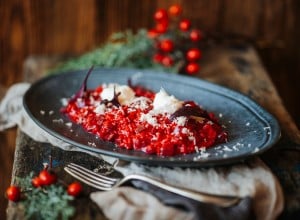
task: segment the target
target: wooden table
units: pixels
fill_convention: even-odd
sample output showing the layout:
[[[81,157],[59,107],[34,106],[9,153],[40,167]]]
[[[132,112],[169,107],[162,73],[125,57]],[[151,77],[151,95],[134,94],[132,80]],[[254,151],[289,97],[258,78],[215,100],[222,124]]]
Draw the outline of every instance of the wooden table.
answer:
[[[289,114],[286,110],[277,92],[266,71],[260,61],[255,50],[249,45],[222,45],[220,46],[214,46],[204,51],[204,58],[202,62],[202,69],[198,77],[222,85],[226,86],[247,95],[255,100],[277,118],[282,128],[282,139],[272,148],[260,156],[278,178],[282,186],[285,197],[285,208],[281,217],[282,219],[293,218],[300,213],[300,133]],[[32,170],[36,171],[40,170],[43,162],[47,162],[50,154],[54,158],[59,176],[70,182],[70,177],[64,177],[64,173],[61,169],[63,165],[71,161],[81,163],[88,167],[93,168],[104,163],[94,158],[87,154],[72,152],[66,152],[47,144],[35,142],[22,132],[18,132],[13,172],[12,182],[16,182],[16,177],[22,177],[28,174]],[[61,59],[58,57],[31,57],[26,60],[24,67],[25,80],[31,82],[43,76],[47,68],[56,64]],[[74,219],[88,219],[93,218],[106,219],[101,212],[86,196],[76,202],[77,213]],[[13,219],[21,213],[16,206],[10,203],[8,207],[8,219]],[[86,187],[86,195],[93,189],[87,188]]]

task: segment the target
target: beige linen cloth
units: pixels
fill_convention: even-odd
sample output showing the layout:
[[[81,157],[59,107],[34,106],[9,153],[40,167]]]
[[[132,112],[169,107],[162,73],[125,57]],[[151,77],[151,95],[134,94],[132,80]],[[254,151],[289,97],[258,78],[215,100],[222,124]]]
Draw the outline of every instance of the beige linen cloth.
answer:
[[[278,181],[269,169],[260,159],[256,158],[251,163],[235,165],[226,167],[208,168],[194,169],[196,168],[189,168],[185,169],[181,168],[154,167],[131,163],[115,167],[125,175],[132,173],[139,173],[160,178],[164,181],[169,182],[175,185],[187,187],[192,189],[209,193],[220,194],[234,195],[243,197],[248,196],[252,198],[253,202],[253,208],[257,219],[262,220],[269,220],[276,219],[283,209],[284,202],[282,190]],[[193,219],[193,213],[188,213],[181,210],[164,205],[155,197],[148,193],[132,188],[126,187],[122,187],[115,190],[104,192],[96,192],[91,194],[90,197],[103,211],[106,216],[110,219]],[[36,141],[49,143],[65,150],[69,150],[84,151],[76,147],[70,145],[50,135],[35,124],[27,114],[23,107],[22,100],[24,94],[31,85],[27,83],[20,83],[12,86],[7,92],[0,104],[0,131],[17,125],[24,133],[28,135]],[[114,158],[102,157],[109,162],[113,162]]]

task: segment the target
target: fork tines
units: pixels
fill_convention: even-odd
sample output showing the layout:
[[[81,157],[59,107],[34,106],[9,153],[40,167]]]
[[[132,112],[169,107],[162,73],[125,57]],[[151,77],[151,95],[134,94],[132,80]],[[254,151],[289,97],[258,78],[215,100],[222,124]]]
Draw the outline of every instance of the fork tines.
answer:
[[[118,180],[118,179],[113,178],[101,175],[101,174],[92,171],[82,166],[72,163],[70,163],[63,169],[67,172],[74,177],[88,185],[101,190],[111,190]]]

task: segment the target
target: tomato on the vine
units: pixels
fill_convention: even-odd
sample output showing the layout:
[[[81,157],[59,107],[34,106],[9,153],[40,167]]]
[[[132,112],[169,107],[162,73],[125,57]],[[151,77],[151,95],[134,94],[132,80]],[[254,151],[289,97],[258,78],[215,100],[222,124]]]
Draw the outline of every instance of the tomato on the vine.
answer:
[[[155,27],[155,30],[159,33],[165,33],[167,31],[168,27],[168,22],[166,21],[161,21],[163,22],[158,22]]]
[[[200,50],[197,48],[193,48],[189,49],[186,53],[186,59],[189,61],[196,61],[200,59],[202,55],[201,50]]]
[[[175,5],[170,6],[169,11],[170,15],[174,16],[178,16],[182,13],[182,9],[180,5],[175,4]]]
[[[202,34],[200,30],[198,30],[194,29],[193,31],[192,29],[189,35],[189,36],[191,40],[191,41],[196,42],[200,41],[202,38]]]
[[[168,18],[167,10],[163,9],[158,9],[154,14],[154,19],[157,21],[167,20]]]
[[[184,31],[188,31],[190,29],[191,25],[191,24],[190,20],[186,19],[182,19],[179,24],[179,26],[180,30]]]
[[[21,194],[20,188],[16,186],[11,185],[11,186],[7,188],[6,193],[7,199],[11,201],[16,202],[20,200]]]
[[[155,62],[160,63],[164,57],[162,54],[158,53],[156,53],[155,55],[154,53],[153,60]]]
[[[32,183],[33,186],[37,188],[37,187],[41,187],[43,184],[40,178],[38,176],[33,178],[31,183]]]
[[[159,34],[157,30],[155,29],[151,29],[147,31],[149,32],[147,34],[149,38],[154,38],[158,36]]]
[[[166,40],[162,40],[159,44],[159,49],[165,52],[169,52],[173,51],[174,47],[174,45],[173,41],[169,39],[164,39]]]
[[[203,38],[203,34],[200,29],[192,27],[191,20],[186,17],[183,17],[183,7],[179,4],[176,3],[171,5],[168,9],[161,8],[157,9],[154,14],[155,27],[148,31],[148,37],[154,39],[155,50],[152,57],[152,61],[155,63],[158,63],[166,67],[170,67],[174,66],[178,62],[186,62],[186,66],[184,68],[183,73],[190,74],[196,74],[200,70],[200,66],[197,62],[201,59],[202,55],[202,51],[195,44]],[[183,61],[179,60],[179,56],[176,54],[184,54]],[[187,49],[189,44],[195,45],[190,47],[191,49]]]
[[[187,65],[185,69],[187,73],[193,75],[199,72],[200,68],[199,64],[194,62],[192,62],[188,64]]]
[[[174,63],[174,61],[172,57],[168,56],[164,56],[161,61],[161,62],[164,66],[169,67],[173,65]]]
[[[71,183],[68,187],[67,191],[69,195],[74,196],[74,197],[79,196],[82,191],[82,187],[80,183],[78,182],[75,182]]]
[[[50,185],[56,182],[57,181],[57,177],[55,173],[53,173],[50,171],[43,169],[45,170],[42,170],[39,174],[39,176],[38,176],[43,186],[44,185]]]

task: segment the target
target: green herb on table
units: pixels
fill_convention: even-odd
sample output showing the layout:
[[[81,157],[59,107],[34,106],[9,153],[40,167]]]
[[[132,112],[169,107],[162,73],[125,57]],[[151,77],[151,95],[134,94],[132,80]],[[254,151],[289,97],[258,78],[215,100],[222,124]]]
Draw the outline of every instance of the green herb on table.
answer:
[[[97,48],[78,57],[77,58],[73,58],[65,62],[60,64],[54,69],[50,70],[50,73],[65,72],[65,71],[87,69],[92,66],[99,67],[119,67],[132,68],[145,69],[150,68],[165,71],[174,72],[178,72],[178,66],[174,65],[174,68],[167,68],[163,66],[156,63],[150,58],[153,50],[153,39],[147,37],[147,30],[141,29],[135,35],[131,31],[127,31],[113,34],[108,41],[101,48]]]
[[[75,213],[75,208],[71,205],[71,201],[81,193],[82,189],[81,184],[77,182],[69,184],[66,190],[63,184],[58,183],[56,174],[50,170],[47,167],[41,171],[38,176],[34,176],[33,172],[24,178],[16,178],[16,186],[10,186],[7,190],[6,195],[8,199],[14,202],[18,202],[18,204],[23,211],[24,209],[24,215],[26,219],[45,219],[49,220],[60,219],[68,219],[72,217]]]
[[[20,202],[24,206],[25,214],[26,219],[45,219],[49,220],[53,219],[68,219],[73,216],[75,212],[75,208],[68,203],[74,199],[74,197],[69,195],[63,187],[59,185],[52,185],[42,188],[34,188],[30,191],[24,192],[26,199]]]

